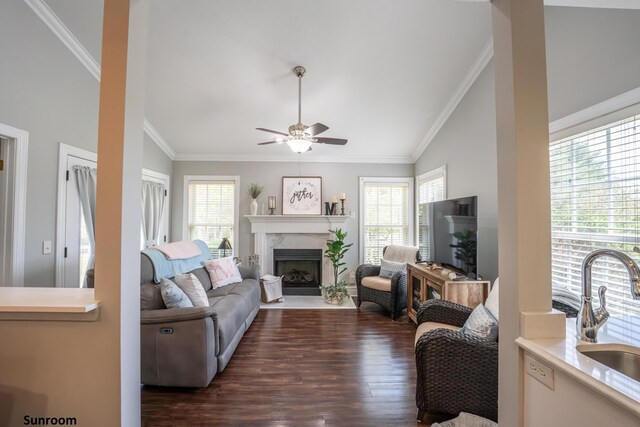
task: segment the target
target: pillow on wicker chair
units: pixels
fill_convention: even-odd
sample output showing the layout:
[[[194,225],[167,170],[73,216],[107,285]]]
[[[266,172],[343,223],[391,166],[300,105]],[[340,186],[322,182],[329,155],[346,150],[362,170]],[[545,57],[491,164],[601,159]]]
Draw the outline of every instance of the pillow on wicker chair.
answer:
[[[390,261],[386,260],[383,257],[381,260],[381,266],[379,276],[381,277],[390,279],[397,272],[406,272],[406,263]]]
[[[480,304],[472,311],[462,328],[459,330],[465,334],[487,339],[492,341],[496,341],[498,336],[498,322],[484,305]]]

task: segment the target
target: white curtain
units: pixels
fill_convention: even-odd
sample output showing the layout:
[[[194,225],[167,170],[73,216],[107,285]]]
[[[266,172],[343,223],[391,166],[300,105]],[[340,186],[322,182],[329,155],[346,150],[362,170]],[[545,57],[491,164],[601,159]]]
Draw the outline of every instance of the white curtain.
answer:
[[[158,243],[160,228],[160,224],[162,220],[165,200],[165,188],[163,184],[151,181],[143,180],[142,185],[142,231],[145,244],[145,247],[151,246]]]
[[[96,199],[96,188],[97,170],[86,166],[74,165],[72,168],[75,175],[80,202],[90,245],[90,256],[86,268],[88,270],[94,267],[95,261],[95,221]]]

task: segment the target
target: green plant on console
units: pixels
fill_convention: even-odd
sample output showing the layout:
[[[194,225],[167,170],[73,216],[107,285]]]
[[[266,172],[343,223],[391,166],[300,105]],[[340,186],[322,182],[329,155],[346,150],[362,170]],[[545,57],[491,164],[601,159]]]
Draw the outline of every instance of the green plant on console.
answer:
[[[455,258],[459,260],[464,264],[467,275],[475,266],[477,247],[477,243],[475,239],[475,232],[465,228],[462,232],[459,231],[452,234],[458,241],[456,245],[451,244],[450,247],[456,248],[455,254]]]
[[[339,229],[329,231],[335,235],[334,240],[327,240],[327,246],[323,256],[329,260],[333,268],[333,284],[320,287],[323,295],[326,302],[335,301],[341,306],[344,302],[349,296],[347,289],[347,285],[345,281],[338,282],[339,275],[346,271],[345,263],[342,261],[345,255],[353,244],[344,244],[348,233]]]
[[[264,190],[264,187],[256,183],[252,183],[248,185],[247,191],[252,199],[257,199]]]

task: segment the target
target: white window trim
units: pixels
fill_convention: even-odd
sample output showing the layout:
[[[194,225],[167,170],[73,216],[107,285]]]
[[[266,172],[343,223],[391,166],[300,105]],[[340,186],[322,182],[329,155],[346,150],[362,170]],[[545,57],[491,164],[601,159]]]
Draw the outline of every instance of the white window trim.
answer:
[[[5,285],[16,287],[24,286],[25,241],[26,223],[27,166],[28,162],[28,152],[29,132],[7,125],[0,123],[0,135],[8,140],[11,147],[11,158],[6,160],[11,162],[13,167],[6,170],[13,170],[12,176],[9,177],[12,188],[11,195],[12,200],[7,200],[7,219],[11,219],[11,233],[10,238],[5,248],[0,248],[5,251],[5,256],[12,261],[5,265],[4,277],[0,277]],[[11,212],[8,210],[12,206]]]
[[[165,205],[163,215],[164,228],[159,232],[167,234],[167,242],[160,240],[160,244],[170,242],[170,232],[169,213],[171,206],[171,179],[170,175],[144,168],[142,170],[142,179],[157,182],[163,184],[167,193],[166,194]]]
[[[414,215],[414,231],[415,229],[414,241],[418,246],[419,240],[419,235],[418,237],[419,229],[419,188],[422,183],[429,181],[436,176],[442,175],[444,180],[443,191],[443,200],[447,200],[447,187],[448,183],[447,178],[447,169],[446,164],[421,174],[415,177],[415,191],[414,196],[415,204]]]
[[[239,252],[239,229],[240,223],[239,202],[240,196],[239,192],[240,186],[240,176],[227,176],[205,175],[184,175],[183,192],[183,213],[182,240],[188,239],[188,197],[189,193],[188,188],[190,181],[234,181],[235,188],[234,193],[234,207],[235,211],[233,239],[234,244],[232,250],[233,256],[238,256]]]
[[[412,194],[415,194],[414,189],[414,177],[359,177],[359,208],[360,212],[359,217],[359,264],[364,264],[364,218],[365,214],[364,193],[364,186],[368,183],[404,183],[408,184],[407,211],[409,218],[407,218],[408,229],[409,245],[414,245],[415,236],[414,205],[414,201],[415,197],[411,197]]]

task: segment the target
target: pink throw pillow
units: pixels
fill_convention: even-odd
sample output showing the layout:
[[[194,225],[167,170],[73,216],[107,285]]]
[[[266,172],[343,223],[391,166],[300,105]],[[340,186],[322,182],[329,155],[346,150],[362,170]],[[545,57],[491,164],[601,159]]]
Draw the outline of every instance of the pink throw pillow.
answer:
[[[242,278],[239,272],[237,265],[232,257],[224,257],[226,258],[214,259],[205,261],[205,267],[209,273],[213,289],[232,284],[242,282]]]

